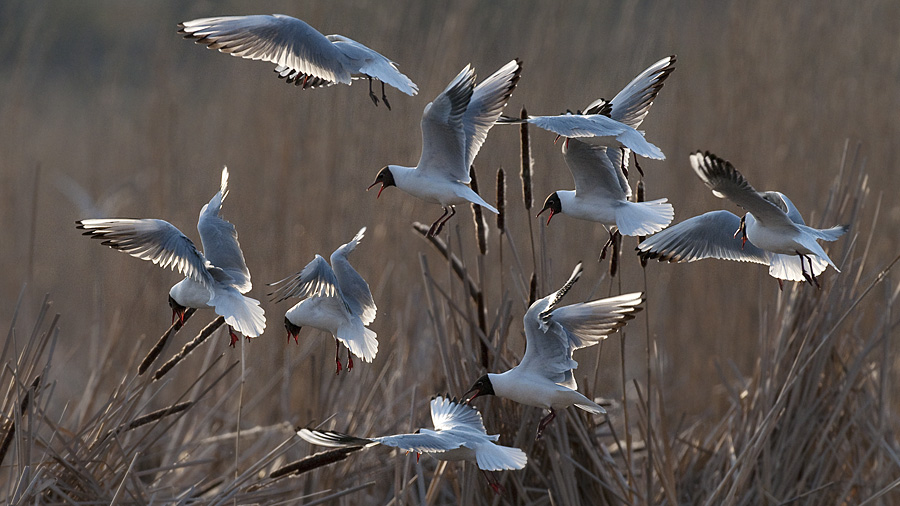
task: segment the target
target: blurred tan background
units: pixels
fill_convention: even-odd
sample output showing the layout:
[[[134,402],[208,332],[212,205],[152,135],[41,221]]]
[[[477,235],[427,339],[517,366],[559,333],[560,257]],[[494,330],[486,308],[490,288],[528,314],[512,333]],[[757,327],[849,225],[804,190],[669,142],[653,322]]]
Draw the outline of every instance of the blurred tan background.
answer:
[[[56,356],[59,399],[76,396],[108,353],[116,354],[126,374],[170,323],[166,292],[181,277],[81,238],[73,221],[91,217],[157,217],[171,222],[197,242],[197,212],[217,190],[222,165],[229,166],[231,190],[223,215],[236,225],[254,283],[253,297],[266,300],[266,284],[299,270],[317,253],[326,256],[364,225],[370,230],[351,261],[371,285],[380,312],[373,326],[381,343],[378,359],[336,379],[332,374],[333,341],[312,328],[301,332],[301,347],[286,344],[282,321],[289,304],[266,303],[267,333],[248,345],[248,390],[271,389],[272,402],[246,411],[247,423],[305,423],[344,409],[340,398],[325,403],[329,413],[310,407],[337,385],[344,394],[363,391],[385,367],[404,367],[410,379],[394,392],[400,400],[421,380],[418,396],[467,387],[447,384],[440,374],[423,297],[419,254],[424,251],[433,269],[443,273],[439,257],[410,228],[413,220],[429,224],[442,212],[391,187],[378,200],[364,189],[385,164],[414,165],[419,158],[421,110],[463,66],[472,62],[482,79],[516,56],[524,61],[524,71],[506,113],[556,114],[614,94],[642,70],[665,55],[678,54],[677,66],[643,126],[649,140],[665,150],[666,161],[643,161],[649,198],[668,197],[676,209],[676,222],[713,209],[740,210],[712,195],[691,172],[686,155],[701,148],[731,160],[757,188],[785,191],[812,225],[835,225],[818,221],[847,145],[864,159],[873,198],[883,197],[870,257],[881,267],[897,254],[900,116],[900,5],[895,2],[534,2],[530,1],[376,2],[221,2],[7,1],[0,3],[0,215],[7,231],[0,252],[0,323],[7,328],[21,291],[24,298],[20,318],[27,319],[47,292],[61,315],[62,336]],[[649,327],[658,344],[669,408],[695,417],[716,409],[718,366],[746,372],[757,355],[761,319],[781,294],[763,266],[710,261],[681,265],[650,264],[646,271]],[[393,111],[371,105],[365,83],[304,91],[278,81],[270,64],[236,59],[181,39],[176,23],[205,16],[276,12],[299,17],[324,33],[342,33],[383,53],[420,86],[419,96],[409,97],[387,88]],[[501,165],[509,175],[509,234],[529,271],[528,220],[538,236],[544,222],[533,217],[547,193],[573,185],[551,134],[532,131],[536,208],[529,217],[521,202],[517,128],[495,126],[476,160],[482,196],[493,202],[495,173]],[[585,280],[571,293],[569,302],[610,293],[606,262],[595,262],[607,233],[598,225],[559,216],[544,232],[551,279],[540,296],[562,283],[577,260],[585,260]],[[581,354],[579,374],[592,375],[594,357],[600,356],[600,374],[586,383],[599,395],[619,397],[617,336],[599,352]],[[509,249],[499,270],[499,240],[493,228],[484,276],[496,302],[502,285],[515,302],[522,299],[509,279]],[[643,377],[644,315],[627,327],[628,376]],[[625,239],[621,290],[644,290],[644,280],[630,239]],[[471,211],[462,208],[448,230],[473,262]],[[233,361],[240,358],[220,333],[205,349]],[[175,346],[213,317],[200,311]],[[828,249],[837,264],[856,230]],[[525,307],[519,302],[512,307],[517,326]],[[860,223],[874,220],[874,200]],[[175,373],[189,380],[190,366]]]

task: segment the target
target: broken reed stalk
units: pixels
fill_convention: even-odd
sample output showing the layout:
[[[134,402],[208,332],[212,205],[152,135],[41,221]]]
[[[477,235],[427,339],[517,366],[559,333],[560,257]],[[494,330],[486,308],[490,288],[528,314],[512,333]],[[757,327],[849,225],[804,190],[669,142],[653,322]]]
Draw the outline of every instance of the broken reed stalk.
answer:
[[[488,233],[486,220],[484,219],[483,210],[480,205],[475,204],[471,204],[473,211],[473,217],[475,225],[476,239],[480,253],[483,257],[487,252],[487,247]],[[474,166],[470,166],[471,188],[475,193],[480,195]]]
[[[349,454],[364,448],[364,446],[352,446],[354,447],[340,448],[321,452],[311,455],[299,460],[285,465],[273,471],[269,477],[275,479],[285,476],[292,475],[298,475],[338,462],[347,458]]]
[[[178,333],[183,326],[196,311],[196,308],[189,308],[184,313],[182,318],[176,318],[170,327],[157,342],[139,366],[138,375],[143,375],[155,361],[162,352],[170,337]]]
[[[15,424],[15,416],[10,416],[9,428],[6,433],[0,445],[0,465],[2,463],[14,437],[16,429]],[[20,413],[20,418],[24,416],[30,404],[33,393],[36,394],[41,382],[41,377],[39,374],[33,381],[30,387],[25,393],[20,404],[19,415]]]
[[[177,355],[173,357],[154,373],[154,381],[161,379],[170,370],[182,360],[198,346],[216,331],[219,327],[225,323],[224,317],[219,316],[205,327],[191,342],[187,343]]]

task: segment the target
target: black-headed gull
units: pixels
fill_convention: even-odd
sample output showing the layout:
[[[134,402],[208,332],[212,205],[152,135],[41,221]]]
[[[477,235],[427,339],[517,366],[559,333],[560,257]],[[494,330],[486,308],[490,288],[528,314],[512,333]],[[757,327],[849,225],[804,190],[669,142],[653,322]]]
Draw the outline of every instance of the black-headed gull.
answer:
[[[848,225],[819,229],[806,226],[793,203],[779,192],[757,192],[731,163],[711,153],[697,151],[689,156],[695,172],[717,197],[728,199],[747,211],[743,219],[729,214],[702,215],[680,225],[679,232],[686,235],[676,238],[674,231],[658,239],[653,237],[649,246],[642,244],[638,250],[650,252],[655,249],[660,255],[683,241],[693,243],[699,242],[700,253],[691,254],[684,252],[665,253],[673,258],[698,259],[707,256],[753,261],[770,265],[770,274],[776,278],[797,281],[805,280],[818,286],[816,276],[829,265],[840,271],[827,255],[817,240],[835,241],[849,229]],[[736,251],[738,243],[743,248],[741,254]],[[730,233],[733,240],[729,241],[725,236]],[[742,238],[735,239],[740,232]],[[746,242],[751,243],[749,250]]]
[[[335,340],[336,349],[335,358],[338,374],[342,368],[339,356],[341,342],[345,345],[350,353],[359,357],[366,362],[372,362],[378,351],[377,333],[365,327],[375,320],[377,310],[368,284],[352,267],[347,258],[363,238],[366,230],[364,226],[350,242],[337,248],[330,257],[331,265],[319,254],[298,273],[269,286],[281,285],[271,295],[276,303],[291,297],[305,297],[286,312],[284,324],[289,338],[294,336],[295,342],[302,326],[309,326],[331,333]],[[353,368],[352,355],[348,355],[347,371]]]
[[[572,357],[575,350],[597,344],[634,317],[634,313],[641,310],[642,294],[637,292],[604,299],[558,307],[562,298],[582,274],[581,262],[561,289],[533,303],[523,318],[526,340],[526,352],[520,363],[512,369],[500,374],[488,373],[478,379],[463,397],[467,403],[481,395],[494,395],[550,411],[541,421],[535,438],[540,438],[544,429],[556,417],[556,411],[574,405],[583,410],[596,414],[605,414],[603,408],[577,391],[574,370],[578,364]]]
[[[621,234],[632,236],[643,236],[652,234],[666,228],[674,217],[674,208],[665,198],[646,202],[631,202],[629,198],[632,192],[622,168],[623,162],[628,156],[626,149],[590,145],[578,139],[569,139],[562,147],[565,162],[574,178],[575,190],[558,190],[547,197],[538,215],[549,209],[548,225],[555,214],[563,214],[584,220],[598,222],[607,227],[616,227]]]
[[[381,182],[378,197],[387,186],[393,186],[428,202],[441,204],[445,213],[433,223],[428,233],[432,236],[439,234],[443,226],[455,213],[455,205],[470,202],[481,206],[493,212],[499,212],[466,185],[471,181],[470,168],[490,129],[503,111],[520,76],[521,62],[514,59],[475,87],[475,70],[469,64],[457,75],[441,94],[425,107],[421,123],[423,144],[421,157],[416,167],[389,165],[381,169],[369,189]]]
[[[627,85],[610,101],[601,98],[588,105],[583,112],[551,116],[529,116],[523,119],[506,117],[500,118],[499,123],[511,124],[527,122],[566,138],[577,138],[591,145],[630,149],[640,156],[655,159],[665,159],[662,150],[646,140],[642,132],[637,130],[667,78],[674,71],[675,55],[662,59],[647,68]],[[627,152],[625,153],[623,170],[627,172]],[[615,156],[616,150],[611,150],[611,157]]]
[[[204,252],[199,252],[192,241],[170,223],[157,219],[88,219],[77,221],[77,228],[85,230],[84,234],[102,240],[102,244],[166,268],[172,268],[187,277],[169,290],[169,304],[173,311],[173,318],[182,317],[186,308],[214,308],[215,312],[224,317],[227,324],[248,338],[259,336],[265,328],[265,317],[259,301],[242,295],[252,288],[250,274],[241,251],[235,227],[220,216],[222,203],[227,195],[228,170],[223,167],[220,189],[201,210],[197,226]],[[231,346],[236,343],[237,337],[231,332]]]
[[[488,435],[484,426],[481,415],[474,407],[440,396],[431,399],[431,414],[434,430],[420,429],[415,433],[369,438],[359,438],[336,432],[311,429],[300,429],[297,433],[301,438],[313,444],[330,447],[367,447],[379,444],[398,448],[405,451],[431,455],[439,460],[450,461],[464,460],[474,462],[484,473],[489,483],[496,492],[501,491],[498,481],[487,472],[492,471],[523,469],[527,462],[527,457],[522,450],[497,444],[500,435]]]
[[[369,94],[374,103],[378,105],[378,99],[372,89],[372,78],[382,81],[382,99],[389,110],[391,108],[383,89],[385,82],[412,97],[418,92],[417,85],[398,70],[396,64],[379,53],[358,42],[341,35],[324,35],[303,21],[286,15],[269,15],[232,16],[205,18],[179,23],[179,33],[213,49],[247,59],[268,61],[276,64],[275,72],[282,78],[304,88],[334,85],[338,83],[351,84],[351,79],[364,77],[369,80]]]

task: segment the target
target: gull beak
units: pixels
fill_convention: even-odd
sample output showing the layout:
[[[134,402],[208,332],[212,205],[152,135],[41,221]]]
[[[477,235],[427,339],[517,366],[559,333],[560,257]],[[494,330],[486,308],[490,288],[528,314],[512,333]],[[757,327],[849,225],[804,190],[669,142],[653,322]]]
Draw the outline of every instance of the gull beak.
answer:
[[[473,387],[473,388],[465,393],[462,398],[464,404],[469,404],[472,400],[480,395],[480,391],[477,387]]]

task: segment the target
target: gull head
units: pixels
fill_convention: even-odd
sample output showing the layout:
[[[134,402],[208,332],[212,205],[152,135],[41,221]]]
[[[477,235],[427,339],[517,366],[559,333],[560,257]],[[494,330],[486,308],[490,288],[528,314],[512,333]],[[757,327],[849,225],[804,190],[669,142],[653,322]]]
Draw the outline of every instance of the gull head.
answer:
[[[367,189],[367,191],[379,183],[383,184],[380,189],[376,198],[380,197],[381,192],[388,186],[396,186],[394,178],[389,166],[385,166],[385,167],[381,169],[377,175],[375,180]]]
[[[549,209],[550,213],[547,221],[547,225],[549,225],[550,221],[555,214],[562,214],[561,202],[560,198],[557,192],[554,192],[547,197],[544,202],[543,207],[536,217],[541,215],[544,211]]]
[[[292,336],[295,341],[295,343],[299,344],[298,335],[301,329],[301,326],[296,325],[291,322],[286,316],[284,322],[284,326],[287,332],[287,336],[288,342]]]
[[[487,373],[477,380],[469,390],[462,397],[463,402],[467,404],[480,395],[495,395],[494,388]]]
[[[172,309],[173,313],[172,319],[172,323],[174,323],[177,317],[179,321],[183,326],[184,320],[184,316],[186,309],[186,307],[180,304],[169,294],[168,301],[168,306]]]

